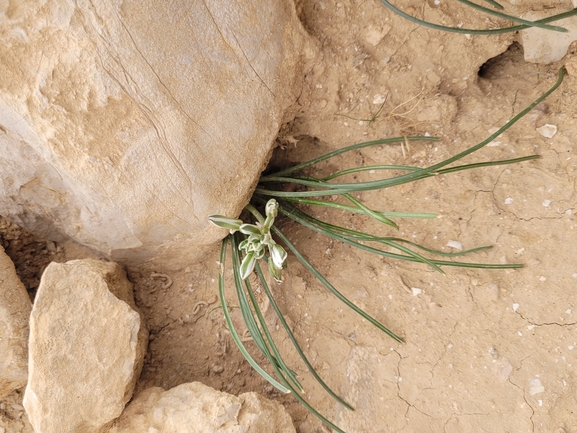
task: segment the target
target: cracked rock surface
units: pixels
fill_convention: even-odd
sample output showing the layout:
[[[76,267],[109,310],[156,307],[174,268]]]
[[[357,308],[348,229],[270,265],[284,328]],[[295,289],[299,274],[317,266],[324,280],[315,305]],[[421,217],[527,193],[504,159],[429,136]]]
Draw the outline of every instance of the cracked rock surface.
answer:
[[[0,214],[43,236],[60,241],[68,237],[101,252],[115,260],[135,264],[154,259],[177,270],[202,257],[208,245],[219,241],[221,233],[206,220],[209,214],[238,215],[248,201],[258,177],[266,165],[278,131],[302,87],[304,59],[313,52],[291,1],[233,5],[223,1],[210,3],[176,0],[167,5],[152,1],[86,1],[48,0],[29,3],[0,1],[0,38],[0,168],[4,182],[0,184]]]

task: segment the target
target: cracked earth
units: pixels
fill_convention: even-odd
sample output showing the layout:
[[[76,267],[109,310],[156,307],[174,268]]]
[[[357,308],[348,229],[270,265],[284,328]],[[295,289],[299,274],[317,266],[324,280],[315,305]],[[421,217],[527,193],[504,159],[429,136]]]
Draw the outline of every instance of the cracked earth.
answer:
[[[466,162],[504,159],[536,154],[542,158],[514,165],[484,168],[440,176],[385,191],[363,193],[362,200],[379,210],[432,212],[441,215],[437,220],[401,220],[399,234],[366,220],[333,210],[319,215],[331,222],[384,235],[395,235],[450,253],[456,240],[464,249],[493,244],[493,248],[470,257],[470,261],[488,263],[524,263],[519,270],[485,270],[446,267],[444,276],[424,266],[372,257],[285,222],[282,229],[343,294],[405,339],[405,344],[395,343],[332,297],[290,256],[284,283],[275,289],[280,306],[311,361],[331,387],[357,408],[352,413],[331,400],[309,376],[281,330],[274,333],[289,362],[302,379],[309,401],[349,433],[398,433],[527,432],[577,433],[577,221],[575,156],[577,77],[567,76],[563,85],[541,105],[481,151],[469,157]],[[273,164],[292,164],[353,143],[387,137],[428,134],[441,138],[436,142],[364,149],[320,164],[316,176],[360,163],[422,165],[438,162],[485,139],[552,85],[561,63],[545,66],[526,63],[516,35],[484,36],[450,35],[420,28],[389,13],[379,2],[301,0],[298,7],[305,27],[318,41],[319,55],[310,67],[298,102],[296,118],[282,129]],[[202,262],[170,275],[171,287],[152,275],[129,269],[138,304],[145,313],[151,340],[138,391],[153,386],[168,388],[194,380],[231,393],[255,391],[281,402],[289,410],[298,433],[321,433],[329,430],[290,397],[278,393],[249,368],[232,343],[215,297],[218,250]],[[427,19],[472,21],[461,9],[440,11],[428,6]],[[89,252],[64,244],[55,260],[85,257]],[[548,140],[535,130],[546,123],[557,125],[558,133]],[[361,173],[358,180],[372,180],[376,174]],[[14,417],[5,406],[2,421]],[[275,319],[269,310],[268,320],[275,330]]]

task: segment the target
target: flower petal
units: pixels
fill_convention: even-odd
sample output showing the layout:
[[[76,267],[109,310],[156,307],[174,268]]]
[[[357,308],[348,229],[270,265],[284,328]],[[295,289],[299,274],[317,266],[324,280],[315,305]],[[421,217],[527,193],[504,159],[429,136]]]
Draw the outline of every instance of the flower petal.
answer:
[[[278,244],[274,244],[269,246],[269,250],[270,256],[273,262],[276,267],[282,269],[284,262],[286,259],[288,254],[287,253],[284,249],[283,247]]]
[[[254,253],[248,253],[243,259],[240,268],[240,275],[243,280],[247,278],[252,272],[255,266],[257,259]]]
[[[278,282],[282,282],[282,268],[277,268],[273,261],[270,258],[268,261],[268,267],[270,275]]]
[[[257,226],[250,224],[242,224],[239,228],[239,229],[243,234],[260,236],[261,232]]]
[[[210,222],[222,228],[228,229],[232,231],[239,230],[244,221],[237,219],[231,218],[221,215],[212,215],[208,217]]]

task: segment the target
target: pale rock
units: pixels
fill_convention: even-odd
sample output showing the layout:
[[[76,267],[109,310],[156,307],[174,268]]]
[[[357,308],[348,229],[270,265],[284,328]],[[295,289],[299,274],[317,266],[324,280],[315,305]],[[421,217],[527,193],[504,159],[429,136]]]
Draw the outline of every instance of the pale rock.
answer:
[[[463,246],[461,242],[453,240],[449,240],[447,243],[447,246],[458,250],[462,250],[463,248]]]
[[[387,25],[376,27],[373,25],[369,25],[364,32],[364,37],[367,42],[373,47],[377,46],[390,31],[392,26]]]
[[[111,421],[118,417],[131,397],[142,367],[148,334],[144,326],[144,322],[134,303],[131,284],[120,266],[109,262],[88,259],[71,261],[64,264],[52,263],[45,270],[35,299],[30,320],[29,375],[23,403],[30,420],[36,432],[49,433],[104,432]]]
[[[295,433],[291,418],[279,403],[271,401],[255,393],[245,393],[238,397],[218,391],[198,382],[193,382],[180,385],[167,391],[157,387],[147,389],[136,396],[113,426],[108,433],[141,433],[145,432],[168,433]]]
[[[26,385],[28,374],[28,350],[29,320],[31,309],[31,301],[25,288],[17,276],[15,268],[10,258],[5,254],[4,250],[0,245],[0,399],[8,395],[14,390]]]
[[[577,16],[571,17],[556,21],[552,24],[562,27],[569,30],[565,33],[558,32],[534,27],[521,31],[521,43],[523,47],[524,57],[525,61],[541,64],[549,64],[561,60],[566,54],[571,43],[577,40]],[[531,11],[521,17],[526,20],[535,21],[547,17],[551,15],[551,11],[543,12],[539,12]]]
[[[305,60],[314,56],[315,46],[299,21],[292,0],[265,2],[254,0],[163,1],[147,0],[43,0],[27,2],[0,1],[0,168],[0,205],[3,215],[40,236],[59,241],[69,237],[120,262],[135,263],[150,260],[178,269],[203,256],[210,246],[227,233],[209,224],[208,216],[215,213],[236,217],[247,203],[258,178],[270,156],[279,127],[291,117],[290,112],[302,85]]]
[[[537,132],[538,132],[544,137],[548,138],[552,138],[557,132],[557,127],[556,125],[548,124],[543,125],[543,126],[536,128]]]
[[[529,381],[529,393],[532,397],[533,396],[537,394],[542,393],[546,390],[545,389],[540,380],[537,376]]]

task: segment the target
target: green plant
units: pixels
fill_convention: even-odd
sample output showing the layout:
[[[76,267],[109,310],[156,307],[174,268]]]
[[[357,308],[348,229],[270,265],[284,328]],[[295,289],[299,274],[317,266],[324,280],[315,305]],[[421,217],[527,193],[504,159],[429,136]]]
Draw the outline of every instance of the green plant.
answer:
[[[474,168],[510,164],[537,159],[538,154],[508,160],[488,161],[448,167],[454,163],[486,146],[514,124],[559,87],[564,77],[564,69],[560,69],[556,83],[545,93],[488,138],[448,159],[425,168],[394,165],[383,165],[356,167],[343,170],[321,179],[309,176],[296,174],[320,162],[340,154],[367,147],[409,141],[438,140],[431,137],[399,137],[361,143],[339,149],[293,167],[262,176],[250,204],[245,208],[253,221],[248,224],[239,219],[216,215],[210,217],[211,222],[232,232],[222,242],[220,259],[219,294],[225,318],[233,339],[245,358],[261,375],[282,392],[290,392],[322,421],[338,432],[343,431],[327,419],[305,400],[301,394],[302,388],[293,370],[284,362],[265,321],[249,277],[254,269],[258,281],[298,353],[310,372],[322,387],[341,404],[352,410],[352,406],[330,389],[314,369],[303,352],[276,302],[260,266],[259,260],[267,261],[270,274],[278,281],[287,256],[285,249],[272,239],[272,232],[294,255],[330,292],[369,322],[398,342],[403,341],[400,337],[354,304],[333,286],[299,251],[274,223],[278,213],[301,225],[335,240],[384,257],[423,263],[440,272],[444,266],[493,269],[520,268],[521,264],[488,264],[453,261],[448,259],[492,248],[487,246],[457,253],[443,253],[397,237],[381,237],[322,221],[304,212],[298,205],[331,207],[364,215],[397,229],[391,218],[435,218],[435,214],[383,212],[371,209],[353,195],[358,192],[383,189],[431,177]],[[233,277],[236,294],[244,322],[255,344],[265,357],[276,378],[258,364],[246,348],[233,324],[225,294],[225,262],[229,242],[231,247]],[[384,171],[393,170],[406,172],[400,175],[369,182],[335,183],[331,181],[345,175],[367,170]],[[318,198],[335,195],[343,197],[348,203],[344,204]],[[279,185],[299,185],[302,190],[288,191]],[[256,209],[264,205],[266,218]]]
[[[570,11],[558,14],[536,21],[529,21],[500,12],[497,10],[503,10],[503,6],[493,0],[484,0],[498,11],[479,5],[468,0],[456,0],[466,6],[480,11],[486,14],[496,16],[503,19],[514,22],[519,23],[519,25],[494,29],[472,29],[457,27],[445,26],[422,20],[408,14],[402,10],[396,7],[389,0],[380,0],[385,6],[396,14],[417,24],[427,27],[448,32],[482,35],[506,33],[520,31],[532,27],[536,27],[559,32],[567,32],[567,29],[557,26],[549,26],[548,23],[563,19],[577,14],[577,8]]]

